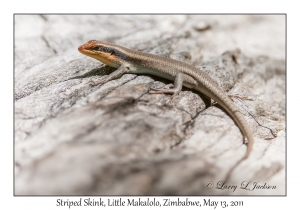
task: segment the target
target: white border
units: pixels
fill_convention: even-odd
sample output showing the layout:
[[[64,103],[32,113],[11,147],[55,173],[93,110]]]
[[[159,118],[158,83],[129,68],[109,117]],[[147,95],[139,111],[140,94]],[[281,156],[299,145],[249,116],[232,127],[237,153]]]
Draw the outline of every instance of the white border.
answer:
[[[3,209],[35,209],[54,209],[56,204],[56,197],[14,197],[13,192],[13,83],[13,13],[81,13],[85,12],[92,13],[199,13],[287,13],[287,36],[288,40],[287,55],[287,81],[288,113],[293,113],[288,116],[287,153],[288,160],[287,197],[211,197],[212,200],[218,201],[225,200],[228,202],[232,200],[240,200],[244,201],[244,205],[243,209],[253,209],[253,207],[261,209],[265,207],[269,209],[273,207],[298,206],[298,177],[300,177],[298,166],[299,142],[299,135],[295,132],[299,126],[299,113],[298,90],[300,68],[298,63],[299,59],[299,14],[297,4],[288,4],[287,0],[280,3],[273,1],[259,1],[255,0],[249,1],[192,1],[188,0],[182,1],[163,1],[153,0],[147,3],[144,1],[116,0],[112,1],[95,1],[85,0],[78,4],[79,1],[62,1],[54,0],[50,2],[26,0],[28,1],[9,1],[1,4],[1,31],[0,35],[1,39],[1,79],[0,86],[2,100],[0,112],[1,120],[1,153],[0,163],[2,167],[1,174],[1,191],[0,208]],[[169,207],[173,209],[182,209],[182,207]],[[77,197],[70,197],[71,200]],[[62,197],[66,199],[69,197]]]

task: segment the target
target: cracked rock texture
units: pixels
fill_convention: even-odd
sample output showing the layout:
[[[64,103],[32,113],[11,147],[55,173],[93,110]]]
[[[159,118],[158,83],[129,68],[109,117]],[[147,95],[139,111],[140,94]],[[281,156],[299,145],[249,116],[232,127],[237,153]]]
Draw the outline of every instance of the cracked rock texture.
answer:
[[[286,147],[285,117],[286,113],[285,24],[285,15],[256,16],[186,15],[112,15],[15,15],[15,110],[14,168],[15,176],[15,195],[285,195]],[[90,88],[88,83],[115,70],[81,54],[77,50],[78,46],[92,39],[107,41],[122,45],[133,49],[166,56],[189,63],[206,72],[228,93],[244,115],[254,135],[255,143],[250,157],[237,166],[226,183],[221,183],[229,170],[244,155],[246,150],[240,130],[224,110],[215,103],[208,107],[209,99],[202,94],[186,88],[177,96],[149,93],[150,88],[170,88],[171,81],[152,76],[127,74],[116,80]],[[237,186],[236,190],[232,190],[231,186]],[[257,188],[253,189],[255,181]]]

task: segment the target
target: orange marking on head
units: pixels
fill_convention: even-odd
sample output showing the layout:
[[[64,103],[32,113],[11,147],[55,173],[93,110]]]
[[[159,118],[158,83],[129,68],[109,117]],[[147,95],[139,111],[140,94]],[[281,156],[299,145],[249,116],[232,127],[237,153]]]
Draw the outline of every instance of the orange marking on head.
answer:
[[[102,48],[107,47],[107,44],[103,42],[94,40],[92,40],[78,47],[79,52],[80,52],[83,54],[96,59],[109,66],[117,68],[120,66],[117,58],[109,52],[103,51],[101,51]]]

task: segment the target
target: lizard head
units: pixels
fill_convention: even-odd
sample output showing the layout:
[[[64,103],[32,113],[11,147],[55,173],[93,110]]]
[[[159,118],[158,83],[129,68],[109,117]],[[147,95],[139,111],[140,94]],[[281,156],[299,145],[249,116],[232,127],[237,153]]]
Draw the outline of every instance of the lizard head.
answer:
[[[118,48],[119,46],[104,42],[95,40],[90,40],[90,41],[78,47],[79,52],[80,52],[85,55],[89,56],[96,59],[109,66],[117,68],[121,65],[121,61],[118,55],[119,55],[119,50]]]

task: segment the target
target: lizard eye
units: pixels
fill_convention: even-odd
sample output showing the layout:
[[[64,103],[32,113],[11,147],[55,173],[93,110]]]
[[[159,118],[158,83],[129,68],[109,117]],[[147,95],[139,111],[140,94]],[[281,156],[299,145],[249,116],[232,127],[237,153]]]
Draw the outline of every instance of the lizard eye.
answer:
[[[113,49],[110,53],[110,55],[114,55],[115,53],[115,51]]]
[[[91,49],[94,51],[99,51],[100,49],[100,47],[98,46],[94,47]]]

